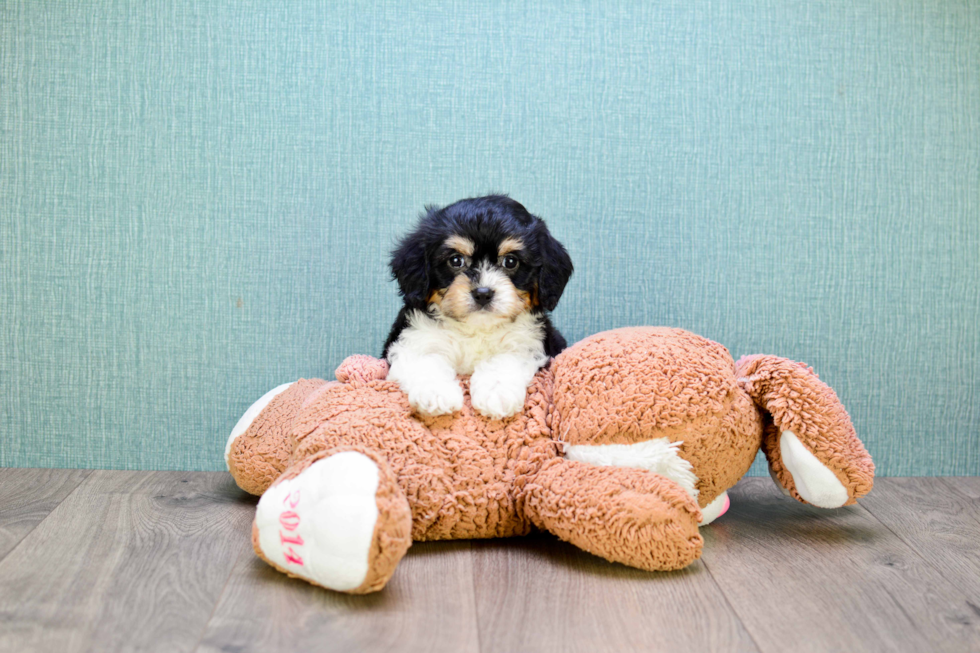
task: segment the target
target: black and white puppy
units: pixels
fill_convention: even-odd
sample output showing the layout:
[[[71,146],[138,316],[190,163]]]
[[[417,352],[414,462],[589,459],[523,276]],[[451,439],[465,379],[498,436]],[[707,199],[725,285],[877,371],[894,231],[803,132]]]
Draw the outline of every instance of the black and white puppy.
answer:
[[[555,308],[574,267],[566,249],[550,234],[544,221],[530,214],[520,203],[506,196],[496,195],[462,200],[443,208],[428,207],[415,230],[404,238],[392,254],[390,265],[404,302],[382,352],[390,364],[389,379],[397,381],[415,410],[426,415],[448,414],[463,408],[463,394],[456,375],[470,375],[470,394],[473,407],[485,416],[500,419],[523,410],[527,387],[538,369],[567,345],[546,314]]]

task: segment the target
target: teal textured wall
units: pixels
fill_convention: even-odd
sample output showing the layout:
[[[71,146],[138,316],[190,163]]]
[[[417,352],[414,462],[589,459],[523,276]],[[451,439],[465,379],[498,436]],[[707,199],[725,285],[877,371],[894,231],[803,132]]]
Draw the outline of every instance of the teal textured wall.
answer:
[[[0,377],[0,465],[220,470],[225,437],[242,411],[270,387],[301,376],[328,376],[347,353],[378,351],[398,304],[385,268],[387,250],[425,205],[493,191],[508,192],[550,223],[578,267],[554,318],[570,340],[623,325],[652,324],[686,327],[727,345],[734,355],[768,352],[806,361],[837,389],[883,474],[979,474],[980,450],[980,3],[912,0],[626,3],[444,3],[421,1],[344,5],[276,0],[208,2],[5,2],[0,9]]]

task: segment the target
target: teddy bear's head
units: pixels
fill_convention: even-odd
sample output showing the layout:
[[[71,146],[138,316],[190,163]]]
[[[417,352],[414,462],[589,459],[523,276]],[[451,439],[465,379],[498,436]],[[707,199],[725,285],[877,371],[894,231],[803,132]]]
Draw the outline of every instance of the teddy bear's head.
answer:
[[[557,356],[551,365],[554,376],[554,415],[552,421],[554,437],[561,442],[567,457],[598,463],[642,467],[672,478],[695,496],[703,507],[745,474],[754,459],[761,443],[762,427],[760,414],[747,394],[737,386],[733,359],[725,347],[695,334],[672,328],[634,327],[603,332],[580,341]]]

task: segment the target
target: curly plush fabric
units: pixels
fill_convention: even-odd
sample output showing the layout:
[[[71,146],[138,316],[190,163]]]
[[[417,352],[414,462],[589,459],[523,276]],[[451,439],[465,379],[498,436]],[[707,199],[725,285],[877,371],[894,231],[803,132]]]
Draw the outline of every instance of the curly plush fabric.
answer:
[[[519,488],[524,477],[558,455],[546,422],[550,404],[551,374],[544,369],[536,376],[529,389],[524,412],[506,420],[490,420],[474,412],[469,400],[468,379],[462,379],[466,402],[461,412],[454,415],[423,417],[415,415],[396,382],[353,380],[322,389],[299,411],[292,425],[293,461],[305,460],[323,450],[347,445],[382,456],[398,479],[412,507],[412,538],[418,540],[500,537],[527,533],[531,525],[523,516]]]
[[[327,386],[328,382],[318,379],[311,380],[300,379],[275,398],[260,414],[261,419],[255,419],[243,435],[236,439],[231,445],[228,458],[229,470],[243,490],[259,496],[284,472],[293,453],[290,435],[292,419],[308,396],[318,389]]]
[[[303,379],[273,398],[229,449],[229,468],[242,488],[258,495],[275,483],[300,478],[315,462],[348,450],[366,456],[379,470],[375,500],[379,513],[365,555],[368,571],[353,592],[375,591],[384,586],[412,541],[515,536],[540,528],[608,560],[648,570],[678,569],[698,558],[704,542],[698,532],[701,511],[745,474],[761,446],[766,452],[775,476],[796,499],[803,500],[779,457],[778,433],[792,429],[818,466],[825,465],[847,488],[849,502],[870,490],[874,468],[836,395],[811,372],[788,360],[762,355],[734,363],[725,347],[679,329],[628,328],[597,334],[565,350],[535,376],[527,391],[524,411],[502,421],[488,418],[472,410],[468,377],[460,378],[465,404],[459,413],[435,417],[417,416],[395,382],[385,380],[387,363],[366,356],[350,357],[337,370],[338,383]],[[563,458],[562,451],[575,449],[586,459],[623,461],[596,464]],[[269,561],[284,572],[316,582],[305,570]],[[650,467],[642,456],[675,456],[671,463]],[[681,468],[685,470],[683,482],[654,471]],[[253,538],[257,554],[268,560],[259,543],[258,524]],[[616,445],[613,454],[592,455],[607,445]]]
[[[679,329],[646,327],[617,329],[588,337],[555,359],[555,437],[565,445],[633,443],[662,438],[681,443],[680,453],[697,471],[698,503],[703,507],[732,485],[748,471],[761,444],[761,418],[748,395],[738,389],[732,358],[725,347],[699,336]]]
[[[608,559],[646,570],[669,570],[683,568],[700,556],[703,542],[696,526],[701,517],[697,502],[675,483],[666,478],[637,469],[598,466],[582,463],[554,460],[546,463],[526,489],[527,513],[536,525],[585,550]]]
[[[555,364],[557,396],[556,412],[561,418],[555,426],[558,440],[570,444],[631,443],[651,438],[715,429],[731,404],[736,390],[732,358],[723,346],[683,330],[664,328],[624,328],[597,334],[577,343],[570,352],[557,357]]]
[[[812,368],[788,359],[771,356],[742,357],[737,363],[738,385],[764,409],[766,418],[762,446],[772,473],[794,498],[804,503],[792,476],[784,466],[780,452],[779,439],[783,432],[790,431],[836,476],[848,493],[847,506],[871,491],[874,474],[874,464],[855,432],[850,419],[833,390],[817,378]]]

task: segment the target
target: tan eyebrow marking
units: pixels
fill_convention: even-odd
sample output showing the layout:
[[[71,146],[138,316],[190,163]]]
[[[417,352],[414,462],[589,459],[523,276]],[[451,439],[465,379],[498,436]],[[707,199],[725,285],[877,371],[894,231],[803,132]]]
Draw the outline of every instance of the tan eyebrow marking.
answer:
[[[475,248],[473,241],[467,238],[457,235],[453,235],[446,239],[444,246],[448,248],[453,249],[466,256],[472,256]]]
[[[524,245],[521,240],[509,237],[502,241],[498,249],[498,257],[502,257],[509,253],[523,249]]]

